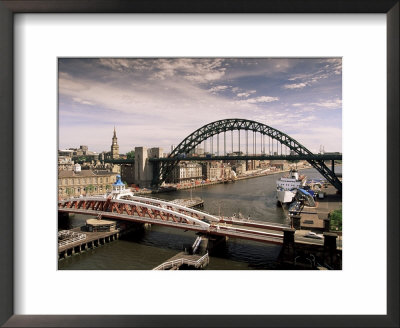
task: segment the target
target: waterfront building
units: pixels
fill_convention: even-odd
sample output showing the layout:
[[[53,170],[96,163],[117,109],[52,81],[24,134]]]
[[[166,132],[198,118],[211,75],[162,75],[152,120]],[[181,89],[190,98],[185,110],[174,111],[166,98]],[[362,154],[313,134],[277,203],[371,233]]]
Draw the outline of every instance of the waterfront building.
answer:
[[[246,162],[244,161],[236,161],[235,165],[234,163],[231,169],[235,171],[236,175],[241,175],[245,173],[246,171]]]
[[[206,179],[213,181],[216,180],[226,179],[230,179],[232,176],[232,167],[228,164],[220,162],[204,162],[202,164],[203,178]]]
[[[270,161],[268,160],[260,160],[259,163],[259,168],[260,168],[264,169],[269,167],[270,165]]]
[[[117,174],[109,171],[81,170],[79,164],[75,166],[74,171],[58,171],[58,194],[60,198],[75,196],[94,194],[104,194],[107,190],[111,190],[111,186],[116,180]]]
[[[215,163],[217,162],[204,162],[202,165],[202,170],[204,179],[210,180],[212,181],[220,179],[223,177],[224,171],[223,166],[221,162]]]
[[[274,167],[279,170],[288,170],[290,167],[289,163],[287,161],[283,160],[271,160],[270,162],[270,166],[273,167]]]
[[[201,164],[194,162],[179,162],[175,167],[172,172],[172,182],[175,183],[182,183],[193,180],[199,180],[203,179],[202,166]]]

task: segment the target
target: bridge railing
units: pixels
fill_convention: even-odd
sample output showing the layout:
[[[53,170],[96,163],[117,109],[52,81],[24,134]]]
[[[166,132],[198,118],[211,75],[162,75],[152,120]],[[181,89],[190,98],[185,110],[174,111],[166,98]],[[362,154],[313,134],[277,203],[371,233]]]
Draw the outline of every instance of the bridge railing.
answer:
[[[199,237],[197,237],[193,245],[192,246],[193,253],[196,253],[197,249],[199,246],[201,242],[202,238],[200,235]]]
[[[160,203],[164,203],[172,206],[173,207],[184,209],[192,212],[195,213],[203,214],[204,215],[209,217],[207,218],[216,219],[216,221],[219,221],[218,217],[207,212],[203,210],[195,209],[191,208],[171,202],[167,200],[154,197],[152,197],[132,196],[139,201],[143,200],[143,202],[145,202],[147,198],[148,199],[159,201]],[[127,200],[129,200],[129,198],[124,199]]]
[[[154,270],[164,270],[178,265],[182,265],[184,264],[193,266],[196,268],[200,267],[202,265],[207,262],[208,264],[209,262],[209,258],[208,251],[206,254],[196,261],[183,258],[177,259],[178,260],[168,261],[163,263],[153,269]]]
[[[164,221],[160,219],[156,219],[149,217],[135,216],[137,215],[121,214],[116,212],[112,212],[93,210],[86,209],[68,208],[64,208],[62,207],[57,210],[64,212],[84,214],[102,215],[102,217],[108,217],[120,219],[128,219],[128,220],[137,218],[146,223],[151,223],[159,224],[164,223],[164,225],[168,223],[167,225],[187,229],[197,228],[194,230],[199,231],[206,232],[208,231],[209,223],[205,222],[181,213],[171,211],[164,209],[163,210],[167,211],[171,214],[181,217],[189,221],[193,220],[200,224],[194,225],[186,223],[184,224],[171,221]]]

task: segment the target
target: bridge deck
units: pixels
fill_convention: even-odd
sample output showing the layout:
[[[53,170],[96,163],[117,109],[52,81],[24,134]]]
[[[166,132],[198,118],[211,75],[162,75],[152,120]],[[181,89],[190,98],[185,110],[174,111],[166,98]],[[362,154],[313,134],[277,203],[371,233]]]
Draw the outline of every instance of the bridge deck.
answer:
[[[227,217],[222,217],[219,222],[222,223],[226,223],[232,225],[251,227],[264,229],[281,231],[285,228],[286,228],[290,227],[287,225],[278,223],[262,221],[246,219],[239,219]]]

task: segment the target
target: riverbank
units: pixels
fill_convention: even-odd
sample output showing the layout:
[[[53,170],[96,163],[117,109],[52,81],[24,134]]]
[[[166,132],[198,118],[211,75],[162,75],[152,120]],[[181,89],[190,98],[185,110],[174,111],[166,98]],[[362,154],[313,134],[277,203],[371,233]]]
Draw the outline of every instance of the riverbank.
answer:
[[[142,191],[138,191],[134,193],[137,195],[153,194],[171,192],[190,189],[200,188],[213,185],[226,184],[233,183],[237,181],[251,179],[266,176],[289,172],[290,168],[285,170],[277,170],[269,171],[262,173],[256,173],[256,172],[245,175],[240,176],[233,180],[226,181],[222,180],[218,181],[211,181],[198,184],[188,184],[177,187],[170,186],[165,188],[154,190],[149,190],[149,189]],[[310,166],[306,166],[308,167],[297,168],[297,170],[303,170],[313,168]],[[254,170],[257,171],[266,171],[264,170]]]
[[[148,229],[142,230],[91,251],[81,253],[79,256],[70,256],[58,262],[59,270],[151,270],[183,250],[188,245],[192,245],[198,236],[194,232],[154,225]],[[269,172],[273,174],[255,179],[250,179],[236,183],[214,185],[209,188],[198,188],[190,190],[178,190],[174,192],[161,193],[155,196],[167,201],[177,199],[202,199],[204,203],[204,211],[216,215],[231,217],[235,214],[241,213],[244,218],[248,217],[262,221],[280,224],[289,224],[287,218],[282,209],[276,206],[276,180],[281,176],[274,174],[279,172]],[[278,259],[282,246],[230,238],[215,255],[210,255],[210,263],[204,270],[272,270],[279,269]],[[63,229],[70,229],[84,225],[87,217],[77,214],[67,221],[59,220]],[[313,168],[300,172],[310,178],[320,178],[319,173]]]

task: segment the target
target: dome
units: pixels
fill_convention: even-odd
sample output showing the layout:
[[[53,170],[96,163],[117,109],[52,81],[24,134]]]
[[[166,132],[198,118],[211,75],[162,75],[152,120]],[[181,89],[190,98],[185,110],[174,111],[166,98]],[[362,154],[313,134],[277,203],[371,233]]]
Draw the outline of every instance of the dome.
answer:
[[[121,177],[122,176],[118,175],[116,177],[116,182],[112,185],[115,186],[125,186],[123,182],[122,184]]]

